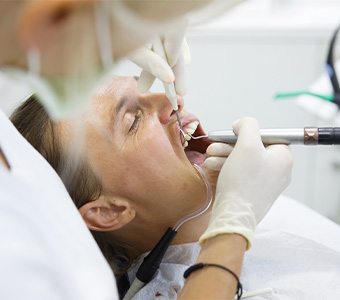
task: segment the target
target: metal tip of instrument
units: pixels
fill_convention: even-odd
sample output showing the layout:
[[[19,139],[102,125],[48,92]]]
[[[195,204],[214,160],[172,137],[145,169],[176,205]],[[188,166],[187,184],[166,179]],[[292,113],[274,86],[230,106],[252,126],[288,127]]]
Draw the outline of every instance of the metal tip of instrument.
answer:
[[[178,123],[181,130],[183,130],[183,128],[179,115],[178,111],[175,111],[176,116],[177,120]]]
[[[183,127],[180,119],[178,111],[175,111],[176,116],[179,127],[180,133],[180,137],[182,145],[184,146],[186,142],[185,135],[184,130],[183,132]]]
[[[190,135],[192,134],[187,134],[192,138],[190,139],[198,140],[196,139],[208,138],[208,135],[194,136]]]
[[[209,135],[193,136],[191,134],[184,132],[183,128],[179,115],[178,111],[175,111],[176,116],[178,124],[179,124],[181,139],[182,145],[185,145],[186,141],[187,141],[185,137],[186,135],[190,136],[190,138],[195,140],[205,138],[209,137],[207,136]]]

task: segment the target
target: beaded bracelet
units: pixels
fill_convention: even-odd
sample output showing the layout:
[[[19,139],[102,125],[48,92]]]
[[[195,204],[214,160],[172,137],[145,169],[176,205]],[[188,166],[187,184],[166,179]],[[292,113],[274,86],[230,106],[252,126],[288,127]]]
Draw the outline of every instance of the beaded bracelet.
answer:
[[[236,279],[237,283],[237,289],[236,294],[237,300],[241,299],[243,292],[243,288],[238,277],[233,271],[228,268],[218,264],[208,263],[198,263],[191,266],[184,272],[183,276],[185,279],[189,277],[191,273],[192,273],[198,270],[202,269],[206,267],[214,267],[222,269],[225,271],[227,271],[229,273]]]

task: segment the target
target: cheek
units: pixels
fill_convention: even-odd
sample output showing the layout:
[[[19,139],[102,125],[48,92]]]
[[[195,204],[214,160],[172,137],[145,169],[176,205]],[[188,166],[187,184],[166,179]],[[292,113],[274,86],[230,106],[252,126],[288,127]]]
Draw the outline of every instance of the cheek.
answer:
[[[138,147],[134,147],[134,151],[125,151],[121,156],[119,166],[118,168],[122,170],[119,180],[124,182],[124,192],[127,192],[131,197],[135,197],[134,192],[140,193],[140,195],[149,196],[163,192],[166,186],[164,183],[168,183],[176,174],[176,164],[178,163],[178,159],[173,150],[171,143],[165,133],[158,132],[153,134],[143,136],[143,140],[138,140]]]
[[[170,162],[175,159],[173,149],[165,131],[160,127],[154,126],[153,128],[149,127],[148,130],[143,130],[142,134],[131,137],[122,149],[113,143],[107,140],[107,138],[98,137],[98,134],[87,136],[88,160],[96,174],[100,177],[104,188],[108,190],[114,190],[129,187],[137,186],[134,189],[140,188],[142,184],[146,185],[151,184],[154,177],[157,176],[158,178],[162,176],[162,170],[169,168]]]
[[[150,172],[157,173],[157,176],[161,176],[160,171],[169,168],[176,158],[171,144],[168,138],[164,132],[162,133],[158,133],[155,137],[155,135],[146,136],[142,141],[139,141],[138,146],[134,152],[130,152],[127,154],[126,161],[131,164],[136,172]]]

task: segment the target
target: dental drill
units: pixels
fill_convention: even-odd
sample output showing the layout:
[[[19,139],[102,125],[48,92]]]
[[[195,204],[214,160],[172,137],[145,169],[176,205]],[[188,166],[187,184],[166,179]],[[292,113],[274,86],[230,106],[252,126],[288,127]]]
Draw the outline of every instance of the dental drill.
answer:
[[[320,145],[340,145],[340,127],[306,127],[302,128],[291,128],[269,129],[260,129],[260,133],[263,144],[267,145],[276,144],[281,144]],[[207,138],[212,141],[233,144],[237,143],[237,137],[232,130],[221,130],[219,131],[210,131],[207,135],[197,136],[191,136],[191,138],[196,139]]]

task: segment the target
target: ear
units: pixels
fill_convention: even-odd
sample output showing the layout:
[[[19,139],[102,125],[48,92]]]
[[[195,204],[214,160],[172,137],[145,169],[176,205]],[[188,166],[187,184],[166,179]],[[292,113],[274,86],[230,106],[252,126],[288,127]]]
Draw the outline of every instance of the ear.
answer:
[[[97,200],[89,202],[79,208],[79,211],[84,220],[89,228],[90,229],[96,231],[112,231],[117,230],[129,223],[134,219],[136,213],[134,208],[130,204],[128,200],[122,199],[107,199],[101,195]]]

